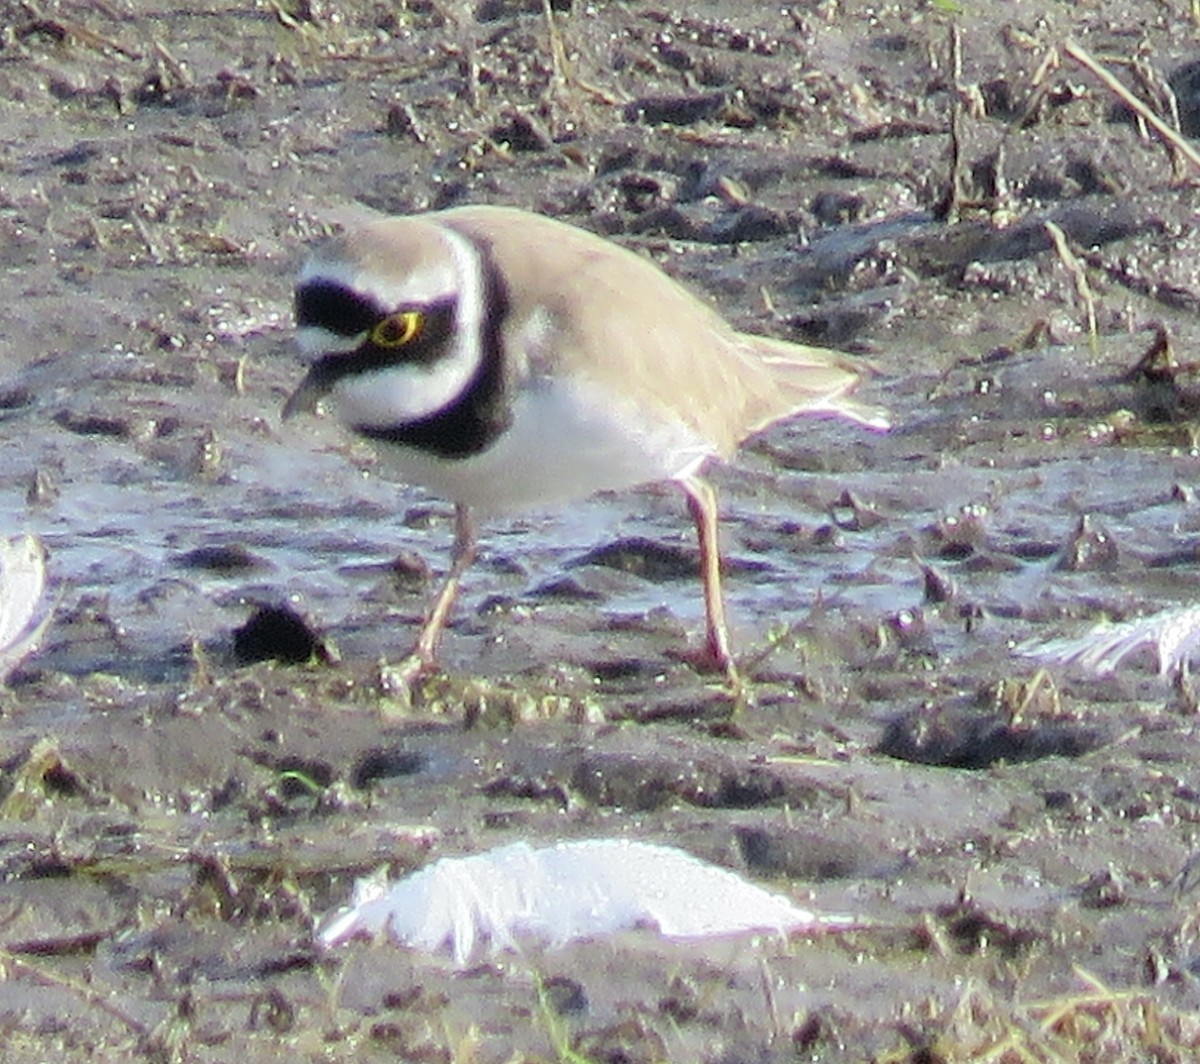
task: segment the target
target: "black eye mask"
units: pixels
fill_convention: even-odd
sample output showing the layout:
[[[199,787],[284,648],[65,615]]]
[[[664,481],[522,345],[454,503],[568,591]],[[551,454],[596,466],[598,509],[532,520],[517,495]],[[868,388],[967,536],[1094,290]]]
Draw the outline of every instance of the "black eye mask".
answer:
[[[297,288],[295,296],[295,316],[299,327],[318,327],[340,336],[354,336],[367,331],[389,313],[376,302],[338,283],[323,279],[315,279]]]

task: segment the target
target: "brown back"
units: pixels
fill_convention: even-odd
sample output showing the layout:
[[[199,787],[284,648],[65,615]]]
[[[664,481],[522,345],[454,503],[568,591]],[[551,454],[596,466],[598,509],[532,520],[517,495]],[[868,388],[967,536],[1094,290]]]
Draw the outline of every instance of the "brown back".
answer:
[[[517,373],[577,374],[642,405],[649,416],[668,411],[711,442],[720,453],[728,454],[748,435],[785,416],[811,408],[877,424],[879,419],[845,398],[859,380],[859,373],[836,353],[737,332],[712,310],[646,258],[576,227],[514,209],[493,207],[463,207],[430,216],[477,241],[484,241],[509,282],[514,337],[539,307],[549,315],[552,338],[528,365],[513,367]]]

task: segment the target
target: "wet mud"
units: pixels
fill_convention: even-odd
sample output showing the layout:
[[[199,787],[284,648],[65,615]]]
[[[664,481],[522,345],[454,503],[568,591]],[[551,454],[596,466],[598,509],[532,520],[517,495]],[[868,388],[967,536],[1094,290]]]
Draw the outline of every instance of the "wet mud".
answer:
[[[159,6],[123,1],[5,5],[0,51],[0,501],[8,535],[36,533],[48,550],[54,617],[40,647],[0,689],[0,1038],[4,1059],[535,1061],[1192,1060],[1200,1037],[1194,857],[1200,812],[1196,701],[1187,676],[1161,678],[1148,658],[1100,680],[1026,656],[1036,643],[1193,601],[1199,578],[1197,315],[1200,304],[1194,32],[1185,4],[981,5],[449,3]],[[681,657],[703,625],[694,546],[679,493],[654,487],[490,525],[444,647],[443,672],[407,691],[388,682],[448,561],[454,514],[447,502],[390,482],[370,450],[319,418],[280,423],[281,405],[302,374],[290,345],[290,282],[307,246],[353,207],[404,213],[465,202],[508,203],[580,223],[651,256],[745,328],[846,349],[875,367],[864,394],[894,413],[888,435],[809,418],[773,428],[719,472],[729,604],[747,698],[740,704]],[[512,842],[610,836],[671,842],[820,911],[860,917],[855,931],[681,944],[640,931],[454,970],[448,960],[362,942],[328,953],[313,945],[314,919],[345,901],[355,877]]]

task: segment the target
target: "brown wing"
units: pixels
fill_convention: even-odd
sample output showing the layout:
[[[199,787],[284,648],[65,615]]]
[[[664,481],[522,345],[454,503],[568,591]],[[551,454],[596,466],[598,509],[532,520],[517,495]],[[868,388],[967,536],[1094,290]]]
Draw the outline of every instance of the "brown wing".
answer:
[[[657,413],[678,418],[726,455],[749,434],[780,418],[807,408],[878,423],[845,397],[859,379],[842,355],[738,333],[711,309],[646,258],[578,228],[515,209],[470,206],[444,212],[440,219],[474,239],[486,241],[510,284],[514,334],[526,329],[531,315],[544,315],[545,341],[527,352],[526,372],[582,375],[641,405],[651,418]]]

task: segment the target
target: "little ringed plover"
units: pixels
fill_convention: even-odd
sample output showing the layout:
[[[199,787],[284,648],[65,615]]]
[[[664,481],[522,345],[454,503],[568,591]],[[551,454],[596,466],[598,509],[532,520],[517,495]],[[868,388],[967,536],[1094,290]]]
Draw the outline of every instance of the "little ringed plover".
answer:
[[[412,660],[419,669],[431,665],[461,578],[477,554],[474,515],[552,507],[601,491],[672,480],[683,490],[698,534],[706,616],[705,664],[735,678],[721,593],[716,494],[701,472],[709,460],[726,458],[749,436],[792,414],[828,414],[885,429],[885,416],[849,398],[861,375],[846,357],[833,352],[739,332],[649,260],[585,230],[517,209],[475,205],[411,217],[383,217],[360,224],[318,249],[299,275],[294,299],[299,345],[312,364],[284,409],[285,419],[327,401],[346,428],[374,442],[396,479],[430,489],[456,503],[456,534],[451,567],[421,629]]]

